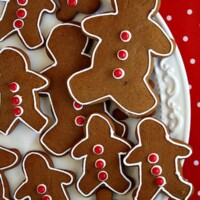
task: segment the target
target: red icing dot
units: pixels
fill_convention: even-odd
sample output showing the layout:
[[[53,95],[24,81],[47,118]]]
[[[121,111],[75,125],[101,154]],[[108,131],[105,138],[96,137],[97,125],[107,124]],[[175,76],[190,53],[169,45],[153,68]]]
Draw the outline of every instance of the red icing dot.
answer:
[[[22,20],[18,19],[16,20],[15,20],[13,25],[14,27],[15,28],[20,29],[24,26],[24,22]]]
[[[42,197],[42,200],[52,200],[52,197],[50,195],[46,195]]]
[[[81,110],[83,107],[84,106],[74,101],[73,105],[76,110]]]
[[[15,107],[13,110],[13,114],[16,116],[21,116],[23,113],[23,109],[20,107]]]
[[[37,186],[37,193],[40,194],[45,194],[47,190],[47,189],[46,185],[42,184],[41,184]]]
[[[67,3],[70,7],[75,7],[77,4],[77,0],[68,0]]]
[[[17,106],[15,105],[20,105],[21,104],[21,100],[20,96],[17,95],[13,97],[12,96],[11,101],[12,105]]]
[[[106,181],[108,178],[108,173],[104,171],[100,172],[99,171],[98,178],[101,182],[102,181]]]
[[[124,73],[125,74],[123,69],[119,68],[118,68],[114,70],[113,73],[113,77],[116,79],[120,79],[124,77]]]
[[[105,168],[105,164],[106,165],[104,160],[102,159],[100,159],[96,161],[95,166],[96,168],[101,169]]]
[[[104,149],[102,145],[95,145],[93,148],[93,152],[97,155],[101,155],[103,153]]]
[[[128,57],[128,52],[125,50],[120,50],[117,55],[120,60],[126,60]]]
[[[27,11],[24,9],[21,8],[17,10],[16,14],[18,18],[22,19],[26,17]]]
[[[154,166],[151,170],[152,174],[155,176],[159,176],[162,172],[162,170],[160,166]]]
[[[151,163],[157,163],[159,160],[159,156],[157,154],[153,153],[148,156],[148,161]]]
[[[127,42],[130,41],[131,37],[131,33],[128,31],[122,31],[120,35],[120,37],[123,42]]]
[[[23,5],[25,5],[27,2],[27,0],[17,0],[18,4]]]
[[[165,184],[165,180],[164,177],[157,177],[156,180],[156,185],[159,186],[163,186]]]
[[[75,122],[77,126],[83,126],[84,125],[85,117],[81,116],[77,116],[79,117],[76,117]]]
[[[19,89],[20,88],[18,83],[14,82],[12,82],[9,87],[10,89],[10,91],[15,92],[17,92]]]

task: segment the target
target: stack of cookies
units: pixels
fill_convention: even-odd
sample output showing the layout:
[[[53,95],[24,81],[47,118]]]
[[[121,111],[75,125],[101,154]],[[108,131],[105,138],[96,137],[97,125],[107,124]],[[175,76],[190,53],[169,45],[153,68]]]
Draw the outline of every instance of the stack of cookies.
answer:
[[[104,12],[99,12],[106,2],[98,0],[62,0],[58,2],[51,0],[0,0],[0,3],[5,3],[0,21],[0,41],[4,41],[13,34],[17,34],[28,51],[45,47],[46,53],[54,63],[39,72],[33,71],[28,55],[21,49],[11,46],[0,49],[0,132],[7,137],[13,132],[18,123],[22,122],[37,133],[42,147],[44,151],[31,151],[21,157],[20,151],[16,149],[10,149],[5,146],[0,146],[0,176],[1,180],[0,199],[7,200],[13,199],[20,200],[28,199],[37,200],[61,200],[70,199],[70,194],[66,188],[71,185],[84,197],[95,195],[96,200],[112,200],[115,193],[122,199],[128,193],[132,193],[132,199],[145,200],[155,199],[162,192],[172,199],[189,199],[193,190],[193,185],[183,178],[182,171],[182,160],[190,156],[192,152],[191,148],[183,142],[171,138],[169,129],[163,122],[153,117],[159,104],[159,96],[154,89],[154,84],[150,79],[154,69],[154,58],[164,58],[170,56],[175,48],[175,43],[164,31],[154,18],[160,8],[160,0],[110,0],[110,11]],[[59,169],[54,166],[51,156],[62,157],[69,154],[73,159],[82,161],[82,174],[77,174],[66,169]],[[9,189],[9,183],[6,179],[4,171],[15,167],[21,165],[24,175],[24,179],[12,195]],[[45,13],[55,14],[60,23],[53,28],[45,40],[41,30],[41,21]],[[44,114],[41,108],[41,100],[44,96],[48,97],[55,123],[48,116]],[[135,133],[128,131],[128,126],[124,120],[128,118],[139,119]],[[127,175],[126,170],[131,167],[138,169],[137,174]],[[86,14],[80,23],[76,22],[76,16],[80,13]],[[137,138],[137,142],[129,140],[132,133]],[[115,107],[113,113],[109,112],[110,105]]]

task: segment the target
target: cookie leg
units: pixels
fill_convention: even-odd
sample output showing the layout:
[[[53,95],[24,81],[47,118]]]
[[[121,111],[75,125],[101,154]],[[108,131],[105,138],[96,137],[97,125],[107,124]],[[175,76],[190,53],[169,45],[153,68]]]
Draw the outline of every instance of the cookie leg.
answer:
[[[81,191],[82,194],[84,194],[84,196],[88,196],[93,193],[91,192],[96,189],[95,188],[99,185],[100,182],[98,180],[94,181],[90,181],[92,180],[91,177],[95,176],[93,175],[88,174],[86,175],[77,183],[77,187],[79,191]]]
[[[113,177],[111,177],[108,179],[108,183],[112,188],[114,190],[118,192],[119,193],[125,193],[131,186],[131,182],[124,178],[120,172],[120,171],[115,170],[115,174],[114,172]],[[113,180],[117,180],[118,181],[113,181]]]
[[[182,182],[177,178],[174,179],[172,183],[167,183],[165,186],[165,188],[167,191],[168,192],[175,197],[179,199],[185,199],[191,191],[193,189],[190,186]],[[176,185],[176,187],[173,186]]]

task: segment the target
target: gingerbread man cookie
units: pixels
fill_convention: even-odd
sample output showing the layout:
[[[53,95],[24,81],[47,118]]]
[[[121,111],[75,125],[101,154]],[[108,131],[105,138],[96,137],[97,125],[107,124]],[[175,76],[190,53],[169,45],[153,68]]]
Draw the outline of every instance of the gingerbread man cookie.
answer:
[[[8,183],[6,178],[3,173],[5,171],[13,168],[19,164],[21,157],[21,156],[18,150],[16,149],[11,149],[5,148],[1,146],[0,149],[0,199],[3,200],[10,200],[9,184]]]
[[[96,193],[96,200],[112,200],[113,199],[112,196],[113,196],[111,191],[106,188],[101,188],[103,189],[99,189]]]
[[[7,135],[12,131],[19,121],[21,121],[32,129],[40,133],[47,125],[49,121],[47,117],[42,114],[39,107],[39,99],[38,92],[43,90],[47,88],[49,81],[41,75],[37,73],[30,70],[30,62],[26,54],[22,51],[18,49],[9,47],[4,49],[0,50],[0,72],[1,76],[0,81],[0,114],[1,118],[0,123],[0,132]]]
[[[156,119],[152,118],[147,118],[142,120],[138,123],[137,130],[137,135],[139,144],[132,149],[125,158],[125,165],[130,166],[139,166],[139,185],[136,194],[137,195],[133,194],[133,198],[138,200],[151,199],[155,199],[158,194],[162,191],[170,197],[176,200],[183,199],[187,200],[191,196],[193,188],[192,184],[185,180],[182,175],[182,170],[181,159],[188,158],[192,152],[190,147],[186,144],[181,141],[176,140],[169,137],[168,131],[165,125],[161,122]]]
[[[113,100],[122,111],[133,117],[140,117],[149,115],[154,112],[158,104],[158,97],[152,89],[148,81],[152,73],[153,67],[153,57],[165,57],[170,55],[173,51],[173,42],[156,22],[152,18],[157,13],[159,6],[159,0],[111,0],[116,12],[111,13],[106,13],[85,18],[82,22],[82,29],[86,35],[98,41],[92,56],[92,64],[90,68],[84,69],[72,75],[68,80],[68,86],[71,96],[79,103],[85,105],[94,104],[108,100]]]
[[[132,185],[131,181],[126,177],[123,171],[121,157],[127,153],[130,150],[131,146],[126,140],[120,137],[115,135],[115,129],[114,125],[108,116],[103,114],[99,114],[95,113],[90,116],[87,120],[87,122],[84,128],[85,136],[83,139],[74,146],[71,152],[72,157],[76,160],[83,160],[83,172],[77,183],[77,188],[80,193],[84,196],[89,196],[96,192],[99,189],[104,186],[114,192],[119,194],[123,194],[127,193],[130,189]]]
[[[13,197],[17,200],[25,200],[23,199],[36,200],[40,199],[43,200],[70,200],[70,197],[65,187],[70,185],[74,182],[75,176],[71,171],[67,171],[54,168],[53,162],[50,157],[46,154],[42,152],[30,152],[24,157],[22,166],[24,174],[26,178],[20,186],[16,190]]]
[[[41,32],[40,25],[41,20],[43,13],[53,13],[56,9],[56,5],[53,0],[0,0],[6,3],[3,13],[2,17],[0,19],[0,41],[2,41],[8,37],[9,36],[17,32],[19,37],[27,48],[31,49],[35,49],[42,45],[44,43],[44,39]]]
[[[66,22],[70,21],[79,13],[88,14],[86,15],[91,14],[95,12],[99,9],[101,5],[101,1],[99,0],[59,0],[60,6],[60,8],[57,13],[57,18],[62,21]]]
[[[106,109],[106,105],[102,103],[97,105],[83,106],[77,103],[72,99],[67,90],[66,85],[66,81],[69,76],[75,72],[90,65],[91,59],[84,53],[85,45],[87,38],[83,34],[79,26],[75,24],[63,24],[55,27],[50,34],[47,40],[47,51],[50,56],[55,63],[49,67],[42,72],[42,74],[49,78],[51,82],[50,86],[45,92],[41,93],[48,95],[52,106],[53,114],[56,120],[55,124],[41,136],[41,144],[47,151],[56,156],[62,156],[67,153],[70,149],[72,147],[83,137],[83,132],[82,128],[84,121],[85,117],[89,116],[92,112],[105,112],[111,117]],[[117,121],[112,118],[116,125],[118,129],[117,134],[121,136],[125,134],[126,129],[125,125]]]

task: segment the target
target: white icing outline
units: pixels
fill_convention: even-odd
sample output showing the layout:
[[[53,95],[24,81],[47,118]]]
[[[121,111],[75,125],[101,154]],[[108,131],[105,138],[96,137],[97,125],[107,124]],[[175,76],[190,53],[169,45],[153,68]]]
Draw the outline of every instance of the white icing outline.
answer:
[[[16,16],[20,19],[25,19],[27,16],[27,10],[24,8],[19,8],[16,12]],[[25,13],[24,17],[19,17],[17,14],[17,12],[21,11],[19,10],[23,10]]]
[[[125,73],[124,69],[120,68],[116,68],[113,72],[112,74],[113,78],[114,78],[118,80],[122,79],[125,75]],[[121,70],[122,72],[122,76],[118,77],[117,78],[114,74],[115,70]]]
[[[4,171],[11,168],[15,165],[17,165],[15,164],[19,161],[19,157],[18,154],[17,154],[13,151],[10,149],[5,148],[0,146],[0,150],[1,149],[10,153],[14,155],[15,156],[15,160],[12,164],[5,167],[0,168],[1,171]],[[11,200],[9,199],[5,196],[5,187],[3,179],[2,174],[0,174],[0,181],[2,185],[2,196],[4,200]]]
[[[184,180],[179,171],[179,168],[178,161],[182,159],[185,159],[191,156],[192,152],[191,148],[190,148],[186,145],[178,143],[172,140],[169,135],[166,126],[160,121],[154,118],[149,117],[143,119],[138,123],[137,127],[138,145],[137,145],[128,153],[124,159],[124,164],[127,166],[134,166],[139,168],[139,184],[135,198],[136,200],[138,196],[142,185],[142,162],[134,163],[131,164],[126,162],[131,153],[137,149],[137,148],[142,147],[142,143],[140,133],[140,127],[142,123],[149,120],[157,123],[162,126],[165,132],[165,136],[166,140],[173,144],[186,148],[189,152],[189,154],[185,156],[177,156],[175,160],[175,165],[176,169],[175,173],[178,177],[181,182],[189,186],[190,187],[190,191],[188,195],[185,199],[186,200],[188,200],[192,193],[193,189],[193,185],[190,183]],[[155,194],[151,199],[152,200],[162,191],[168,195],[170,197],[175,200],[180,200],[169,193],[164,187],[160,187]]]
[[[101,171],[98,173],[98,177],[99,181],[102,181],[103,182],[108,180],[109,176],[107,172],[105,171]],[[107,177],[104,181],[100,179],[99,175],[102,173],[104,173],[108,176]]]
[[[80,108],[78,108],[74,105],[77,103],[78,104],[75,100],[73,103],[73,105],[74,109],[78,111],[82,110],[83,109],[83,105],[79,104],[80,106]]]
[[[83,172],[81,176],[78,180],[76,184],[76,186],[78,190],[83,196],[87,197],[93,194],[97,189],[101,187],[101,185],[105,185],[108,188],[115,193],[120,194],[125,194],[129,191],[132,186],[132,182],[124,175],[122,168],[122,162],[118,162],[120,163],[119,168],[121,174],[124,178],[130,184],[128,189],[124,192],[122,193],[118,193],[120,192],[116,191],[105,182],[104,181],[102,182],[93,189],[90,193],[86,194],[83,193],[79,186],[80,182],[85,175],[86,171],[86,160],[88,156],[88,154],[85,155],[78,158],[74,156],[74,151],[78,145],[85,141],[89,138],[88,127],[92,118],[95,116],[101,118],[106,121],[110,128],[110,132],[111,138],[113,138],[120,141],[121,142],[125,144],[131,148],[131,145],[123,140],[119,137],[114,135],[114,131],[108,120],[104,116],[97,113],[93,113],[95,114],[90,115],[90,117],[89,117],[85,127],[86,127],[86,137],[81,140],[72,148],[71,153],[71,157],[75,160],[82,160],[83,158]],[[124,159],[121,158],[122,155],[126,155],[126,153],[122,153],[122,152],[117,155],[119,155],[119,159],[120,161]]]
[[[17,32],[18,35],[22,41],[25,46],[29,49],[34,50],[32,49],[37,49],[39,47],[43,45],[45,40],[41,32],[40,25],[41,19],[44,12],[45,14],[45,12],[50,14],[54,12],[56,9],[56,5],[54,1],[52,0],[50,0],[53,5],[53,9],[52,10],[44,9],[41,11],[38,17],[37,25],[38,31],[41,41],[41,43],[37,45],[33,46],[32,47],[27,44],[22,35],[20,31],[20,29],[14,28],[14,27],[13,25],[13,30],[11,31],[1,38],[0,37],[0,42],[1,42],[7,38],[9,36],[15,32]],[[3,13],[3,17],[6,12],[6,9],[10,1],[11,0],[8,0],[4,9],[5,9]],[[0,19],[0,20],[1,22],[3,18],[2,16]]]
[[[150,155],[149,153],[148,159],[147,159],[150,164],[155,164],[159,162],[159,158],[160,159],[158,154],[156,153],[151,153]],[[152,156],[153,155],[157,156],[157,161],[153,162],[150,161],[150,156]]]
[[[95,166],[98,170],[99,168],[97,166],[97,162],[101,161],[102,162],[104,163],[104,167],[99,169],[104,169],[106,166],[106,161],[103,159],[97,159],[95,163]]]
[[[18,115],[14,115],[15,117],[19,117],[23,115],[24,111],[24,110],[21,106],[17,106],[13,108],[16,109],[17,108],[21,110],[21,113]]]
[[[28,65],[26,57],[21,52],[14,48],[10,47],[7,47],[0,50],[0,57],[2,52],[9,50],[7,51],[13,51],[19,54],[23,60],[24,61],[25,71],[29,73],[33,74],[44,80],[47,83],[41,87],[37,88],[33,88],[32,93],[33,97],[34,107],[35,109],[42,118],[45,119],[46,123],[41,128],[39,131],[36,130],[27,123],[20,117],[15,117],[15,118],[10,125],[6,131],[7,132],[3,132],[1,129],[0,132],[1,133],[6,136],[10,133],[9,132],[12,128],[14,124],[17,120],[19,120],[25,124],[29,128],[37,133],[41,133],[43,130],[47,125],[49,120],[48,121],[48,117],[47,117],[38,109],[36,100],[35,93],[36,92],[45,88],[49,85],[49,83],[48,79],[47,79],[40,74],[35,72],[30,69],[29,70],[29,65]]]
[[[122,31],[121,30],[120,37],[121,41],[127,43],[132,39],[132,35],[130,31],[126,30]],[[125,31],[127,33],[131,36],[130,37],[128,40],[124,40],[122,39],[122,35]]]
[[[94,146],[93,149],[93,153],[96,155],[102,155],[104,152],[104,146],[100,144],[98,144]],[[95,153],[95,148],[98,146],[102,148],[102,152],[99,154]]]
[[[15,105],[13,103],[13,106],[18,106],[21,105],[22,101],[22,97],[20,95],[16,95],[13,97],[17,97],[19,100],[19,104],[15,104]]]
[[[19,185],[14,193],[14,199],[17,200],[27,200],[27,199],[31,200],[31,197],[29,196],[25,196],[25,197],[21,199],[17,199],[16,194],[17,196],[17,192],[29,181],[26,171],[25,164],[27,158],[31,155],[36,155],[41,157],[45,162],[49,170],[55,171],[63,173],[67,175],[71,178],[71,181],[67,183],[63,182],[61,183],[61,187],[66,198],[66,200],[69,200],[66,190],[65,186],[68,186],[72,184],[74,180],[74,178],[69,172],[59,169],[55,168],[50,166],[48,161],[45,156],[40,153],[44,153],[43,152],[39,153],[41,152],[31,152],[27,154],[26,154],[23,160],[22,165],[22,169],[25,176],[25,180]],[[47,154],[46,155],[50,158]]]
[[[44,184],[39,184],[37,187],[37,193],[41,195],[41,194],[45,194],[47,191],[47,186]],[[42,193],[38,192],[38,188],[40,187],[44,187],[45,189],[46,190]]]
[[[77,121],[78,118],[82,118],[85,122],[85,117],[81,115],[80,115],[76,117],[74,121],[75,121],[76,126],[81,127],[85,124],[84,123],[82,124],[78,124]]]
[[[160,165],[156,165],[152,167],[151,170],[151,174],[156,177],[159,177],[162,173],[162,167]],[[153,169],[155,168],[159,168],[160,169],[160,173],[158,175],[154,174],[153,173]]]
[[[18,83],[17,82],[13,82],[9,84],[15,83],[13,84],[16,84],[17,88],[17,89],[13,91],[11,90],[9,90],[13,93],[17,93],[20,89],[20,87]],[[0,52],[1,54],[1,50]]]
[[[5,2],[5,5],[4,5],[2,13],[0,13],[0,22],[2,20],[5,14],[7,7],[8,4],[10,0],[0,0],[0,2]]]
[[[55,119],[55,123],[48,129],[45,132],[40,138],[40,142],[49,152],[55,156],[59,156],[58,157],[66,155],[70,150],[72,148],[70,148],[65,151],[61,153],[59,153],[55,152],[48,147],[43,140],[50,130],[54,128],[58,123],[58,118],[56,114],[56,112],[53,105],[53,101],[51,97],[50,93],[46,92],[40,92],[40,94],[42,94],[47,95],[50,102],[51,107],[53,115]],[[49,35],[46,41],[46,48],[52,58],[52,59],[54,63],[48,67],[44,69],[41,73],[41,74],[57,66],[58,64],[58,62],[51,50],[49,46],[49,42],[54,31],[56,29],[62,26],[71,26],[76,27],[81,29],[81,26],[76,24],[70,23],[62,23],[64,24],[59,24],[54,27],[49,34]],[[126,133],[126,128],[125,124],[121,123],[121,122],[116,120],[108,111],[107,108],[106,103],[102,103],[104,104],[104,112],[116,123],[122,126],[123,128],[122,138]],[[91,58],[91,56],[85,53],[85,51],[88,45],[89,40],[90,39],[86,37],[86,44],[84,48],[81,53],[81,55]]]
[[[84,23],[90,19],[102,16],[114,16],[118,14],[118,11],[117,0],[113,0],[113,1],[115,5],[115,12],[112,12],[95,15],[84,18],[81,24],[82,29],[85,34],[92,38],[94,38],[98,40],[98,42],[94,49],[92,56],[92,62],[90,67],[82,70],[73,74],[67,81],[68,91],[69,89],[70,94],[74,100],[81,104],[86,105],[87,105],[99,102],[104,100],[105,99],[110,99],[115,102],[118,106],[120,108],[125,111],[125,112],[138,117],[145,115],[156,108],[159,102],[148,83],[148,77],[151,70],[152,69],[151,64],[153,57],[157,56],[169,56],[173,53],[174,47],[172,40],[170,38],[160,25],[155,21],[151,18],[154,13],[157,9],[159,1],[160,0],[156,0],[155,6],[154,7],[148,16],[148,20],[152,22],[155,26],[157,26],[169,41],[171,45],[171,49],[169,53],[167,54],[162,54],[158,53],[151,49],[148,50],[149,58],[148,70],[143,79],[144,82],[147,88],[151,94],[155,101],[154,105],[148,110],[147,110],[143,112],[134,112],[127,109],[122,105],[111,95],[106,95],[97,99],[91,100],[93,101],[83,102],[79,101],[74,95],[72,90],[71,89],[70,82],[75,76],[87,71],[91,71],[89,70],[93,69],[95,56],[98,49],[102,41],[102,39],[101,38],[97,36],[87,32],[84,26]]]
[[[76,5],[74,6],[70,6],[69,4],[69,0],[67,0],[67,5],[70,7],[76,7],[78,3],[78,0],[74,0],[76,1]]]
[[[123,49],[119,50],[117,53],[117,58],[122,61],[123,61],[127,60],[129,55],[127,50]],[[124,58],[120,58],[119,53],[121,52],[119,51],[124,51],[126,53],[126,57]]]

